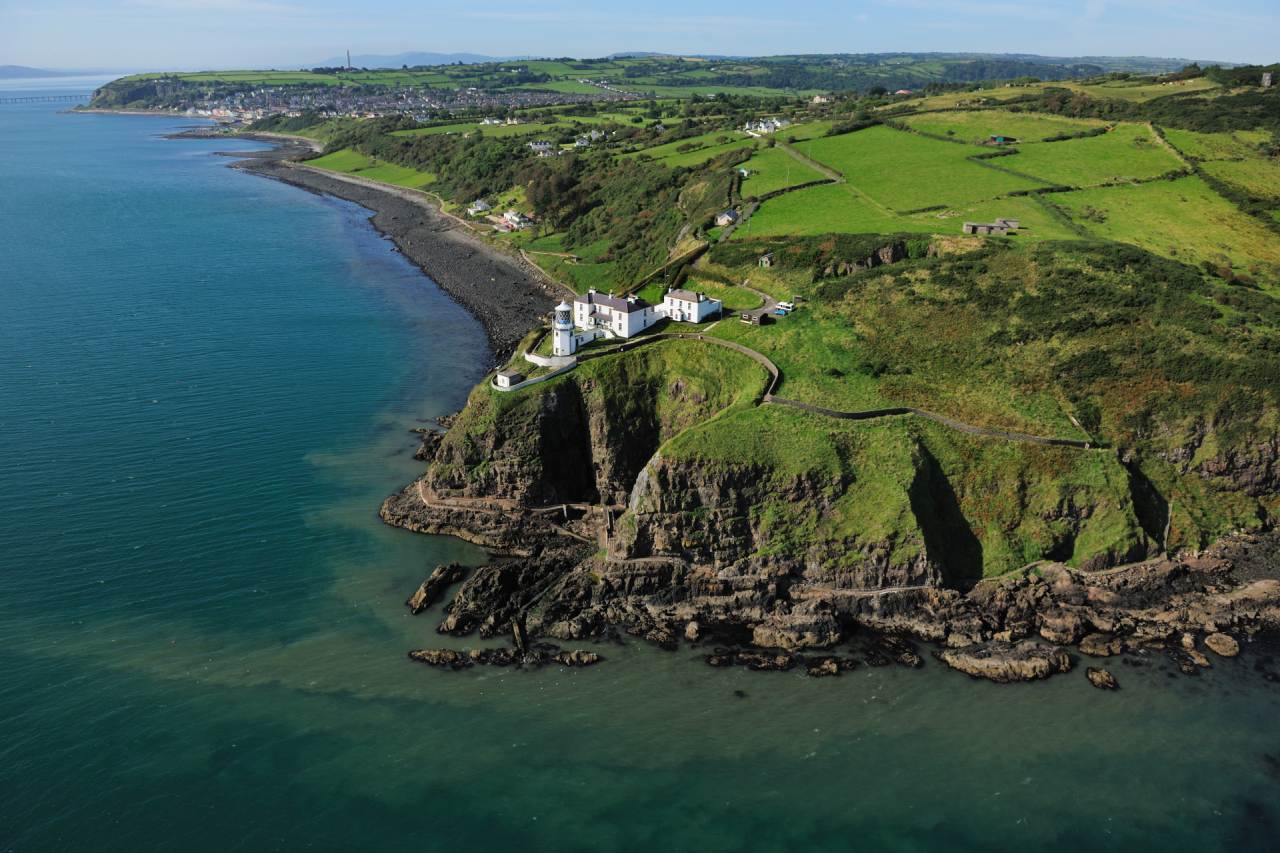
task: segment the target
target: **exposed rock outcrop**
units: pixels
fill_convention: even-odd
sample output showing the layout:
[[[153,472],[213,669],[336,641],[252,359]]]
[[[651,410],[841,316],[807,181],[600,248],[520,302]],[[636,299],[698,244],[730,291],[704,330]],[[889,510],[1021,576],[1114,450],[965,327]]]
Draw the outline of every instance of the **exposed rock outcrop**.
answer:
[[[1228,635],[1220,633],[1214,633],[1207,636],[1204,641],[1206,646],[1213,652],[1222,657],[1234,657],[1240,654],[1240,645],[1236,640]]]
[[[1072,666],[1070,656],[1063,649],[1034,640],[1011,642],[994,640],[958,649],[945,649],[937,652],[938,658],[949,666],[973,677],[1004,683],[1044,679],[1054,674],[1068,672]]]
[[[422,649],[410,651],[407,656],[412,660],[442,669],[457,670],[467,669],[477,665],[485,666],[537,668],[553,664],[574,668],[591,666],[603,660],[602,656],[595,652],[583,650],[566,651],[550,644],[538,643],[525,650],[501,647],[461,651],[452,649]]]
[[[413,615],[417,615],[434,603],[448,586],[462,579],[466,571],[462,565],[457,563],[437,566],[430,575],[406,601],[406,605]]]
[[[1116,679],[1107,669],[1090,667],[1086,669],[1086,674],[1089,681],[1095,688],[1107,690],[1114,690],[1119,689],[1119,685]]]

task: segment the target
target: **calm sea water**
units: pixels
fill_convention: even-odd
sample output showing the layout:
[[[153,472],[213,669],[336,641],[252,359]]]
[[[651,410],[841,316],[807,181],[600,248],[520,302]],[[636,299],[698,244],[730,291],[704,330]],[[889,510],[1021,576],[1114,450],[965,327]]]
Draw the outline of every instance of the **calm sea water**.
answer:
[[[400,602],[435,562],[484,558],[470,545],[384,528],[374,516],[380,498],[416,474],[408,428],[460,406],[488,359],[480,327],[370,229],[360,208],[230,170],[214,142],[161,140],[180,123],[169,119],[73,115],[42,104],[0,108],[0,850],[601,850],[1275,850],[1280,836],[1280,690],[1252,674],[1250,658],[1221,663],[1200,679],[1172,678],[1166,665],[1115,669],[1125,689],[1113,695],[1091,689],[1081,671],[1040,685],[1003,687],[973,682],[931,664],[924,672],[862,669],[833,681],[708,669],[686,652],[610,647],[608,664],[584,671],[439,673],[404,660],[405,649],[438,643],[432,615],[409,618]]]

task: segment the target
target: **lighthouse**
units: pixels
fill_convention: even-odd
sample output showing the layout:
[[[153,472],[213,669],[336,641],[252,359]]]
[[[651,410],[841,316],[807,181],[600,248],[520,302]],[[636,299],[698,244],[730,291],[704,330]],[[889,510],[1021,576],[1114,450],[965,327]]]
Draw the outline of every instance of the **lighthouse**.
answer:
[[[553,337],[552,351],[554,357],[572,356],[576,350],[576,339],[573,332],[572,307],[563,301],[554,308]]]

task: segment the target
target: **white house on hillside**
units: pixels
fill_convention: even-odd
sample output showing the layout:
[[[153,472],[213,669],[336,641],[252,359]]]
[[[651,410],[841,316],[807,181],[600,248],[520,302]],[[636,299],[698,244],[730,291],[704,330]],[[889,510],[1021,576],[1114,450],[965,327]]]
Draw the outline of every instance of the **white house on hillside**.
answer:
[[[722,301],[707,297],[704,293],[681,289],[671,289],[665,293],[662,305],[658,309],[658,314],[676,322],[700,323],[709,318],[720,314],[723,308]]]
[[[585,294],[577,296],[574,301],[574,325],[580,329],[605,331],[617,337],[630,338],[651,326],[659,317],[655,307],[645,300],[635,296],[624,297],[602,294],[592,289]]]
[[[532,224],[532,220],[520,211],[512,209],[505,212],[503,216],[504,221],[509,224],[512,228],[521,229],[528,227]]]

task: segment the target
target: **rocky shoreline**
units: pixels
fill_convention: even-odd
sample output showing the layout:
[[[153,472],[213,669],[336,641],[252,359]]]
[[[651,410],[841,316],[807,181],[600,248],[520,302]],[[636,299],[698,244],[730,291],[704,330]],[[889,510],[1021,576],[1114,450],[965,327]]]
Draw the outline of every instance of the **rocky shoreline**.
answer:
[[[270,151],[222,152],[237,159],[232,167],[318,193],[353,202],[373,212],[370,222],[445,292],[478,319],[484,329],[496,364],[501,362],[561,297],[560,287],[520,259],[483,242],[456,219],[439,211],[425,198],[412,191],[378,187],[370,182],[355,182],[297,165],[296,161],[315,152],[316,144],[302,138],[271,134],[228,134],[215,127],[200,127],[172,136],[180,138],[248,139],[275,144]]]
[[[1154,655],[1165,655],[1182,674],[1197,675],[1218,660],[1245,653],[1254,639],[1280,631],[1280,531],[1234,535],[1201,553],[1166,556],[1099,572],[1044,561],[1008,577],[984,580],[964,590],[939,581],[909,587],[857,588],[802,583],[803,567],[703,563],[691,555],[635,556],[619,538],[605,536],[612,522],[584,506],[539,507],[523,505],[508,494],[468,498],[439,493],[431,473],[385,501],[380,514],[387,523],[424,533],[459,535],[498,554],[490,564],[466,572],[457,566],[441,567],[407,603],[415,614],[445,599],[444,586],[461,581],[457,593],[443,607],[436,629],[439,634],[496,638],[517,635],[557,641],[617,641],[627,634],[671,651],[685,644],[699,650],[708,665],[770,671],[802,671],[813,677],[836,676],[862,665],[920,666],[923,655],[915,644],[926,644],[938,662],[972,677],[1003,683],[1044,679],[1081,668],[1092,686],[1108,691],[1121,686],[1105,662],[1142,666]],[[422,460],[447,459],[448,444],[436,433],[424,437]],[[1280,681],[1265,655],[1254,664],[1269,680]],[[521,655],[499,655],[497,662],[521,665]],[[415,660],[437,660],[432,650],[416,650]]]

